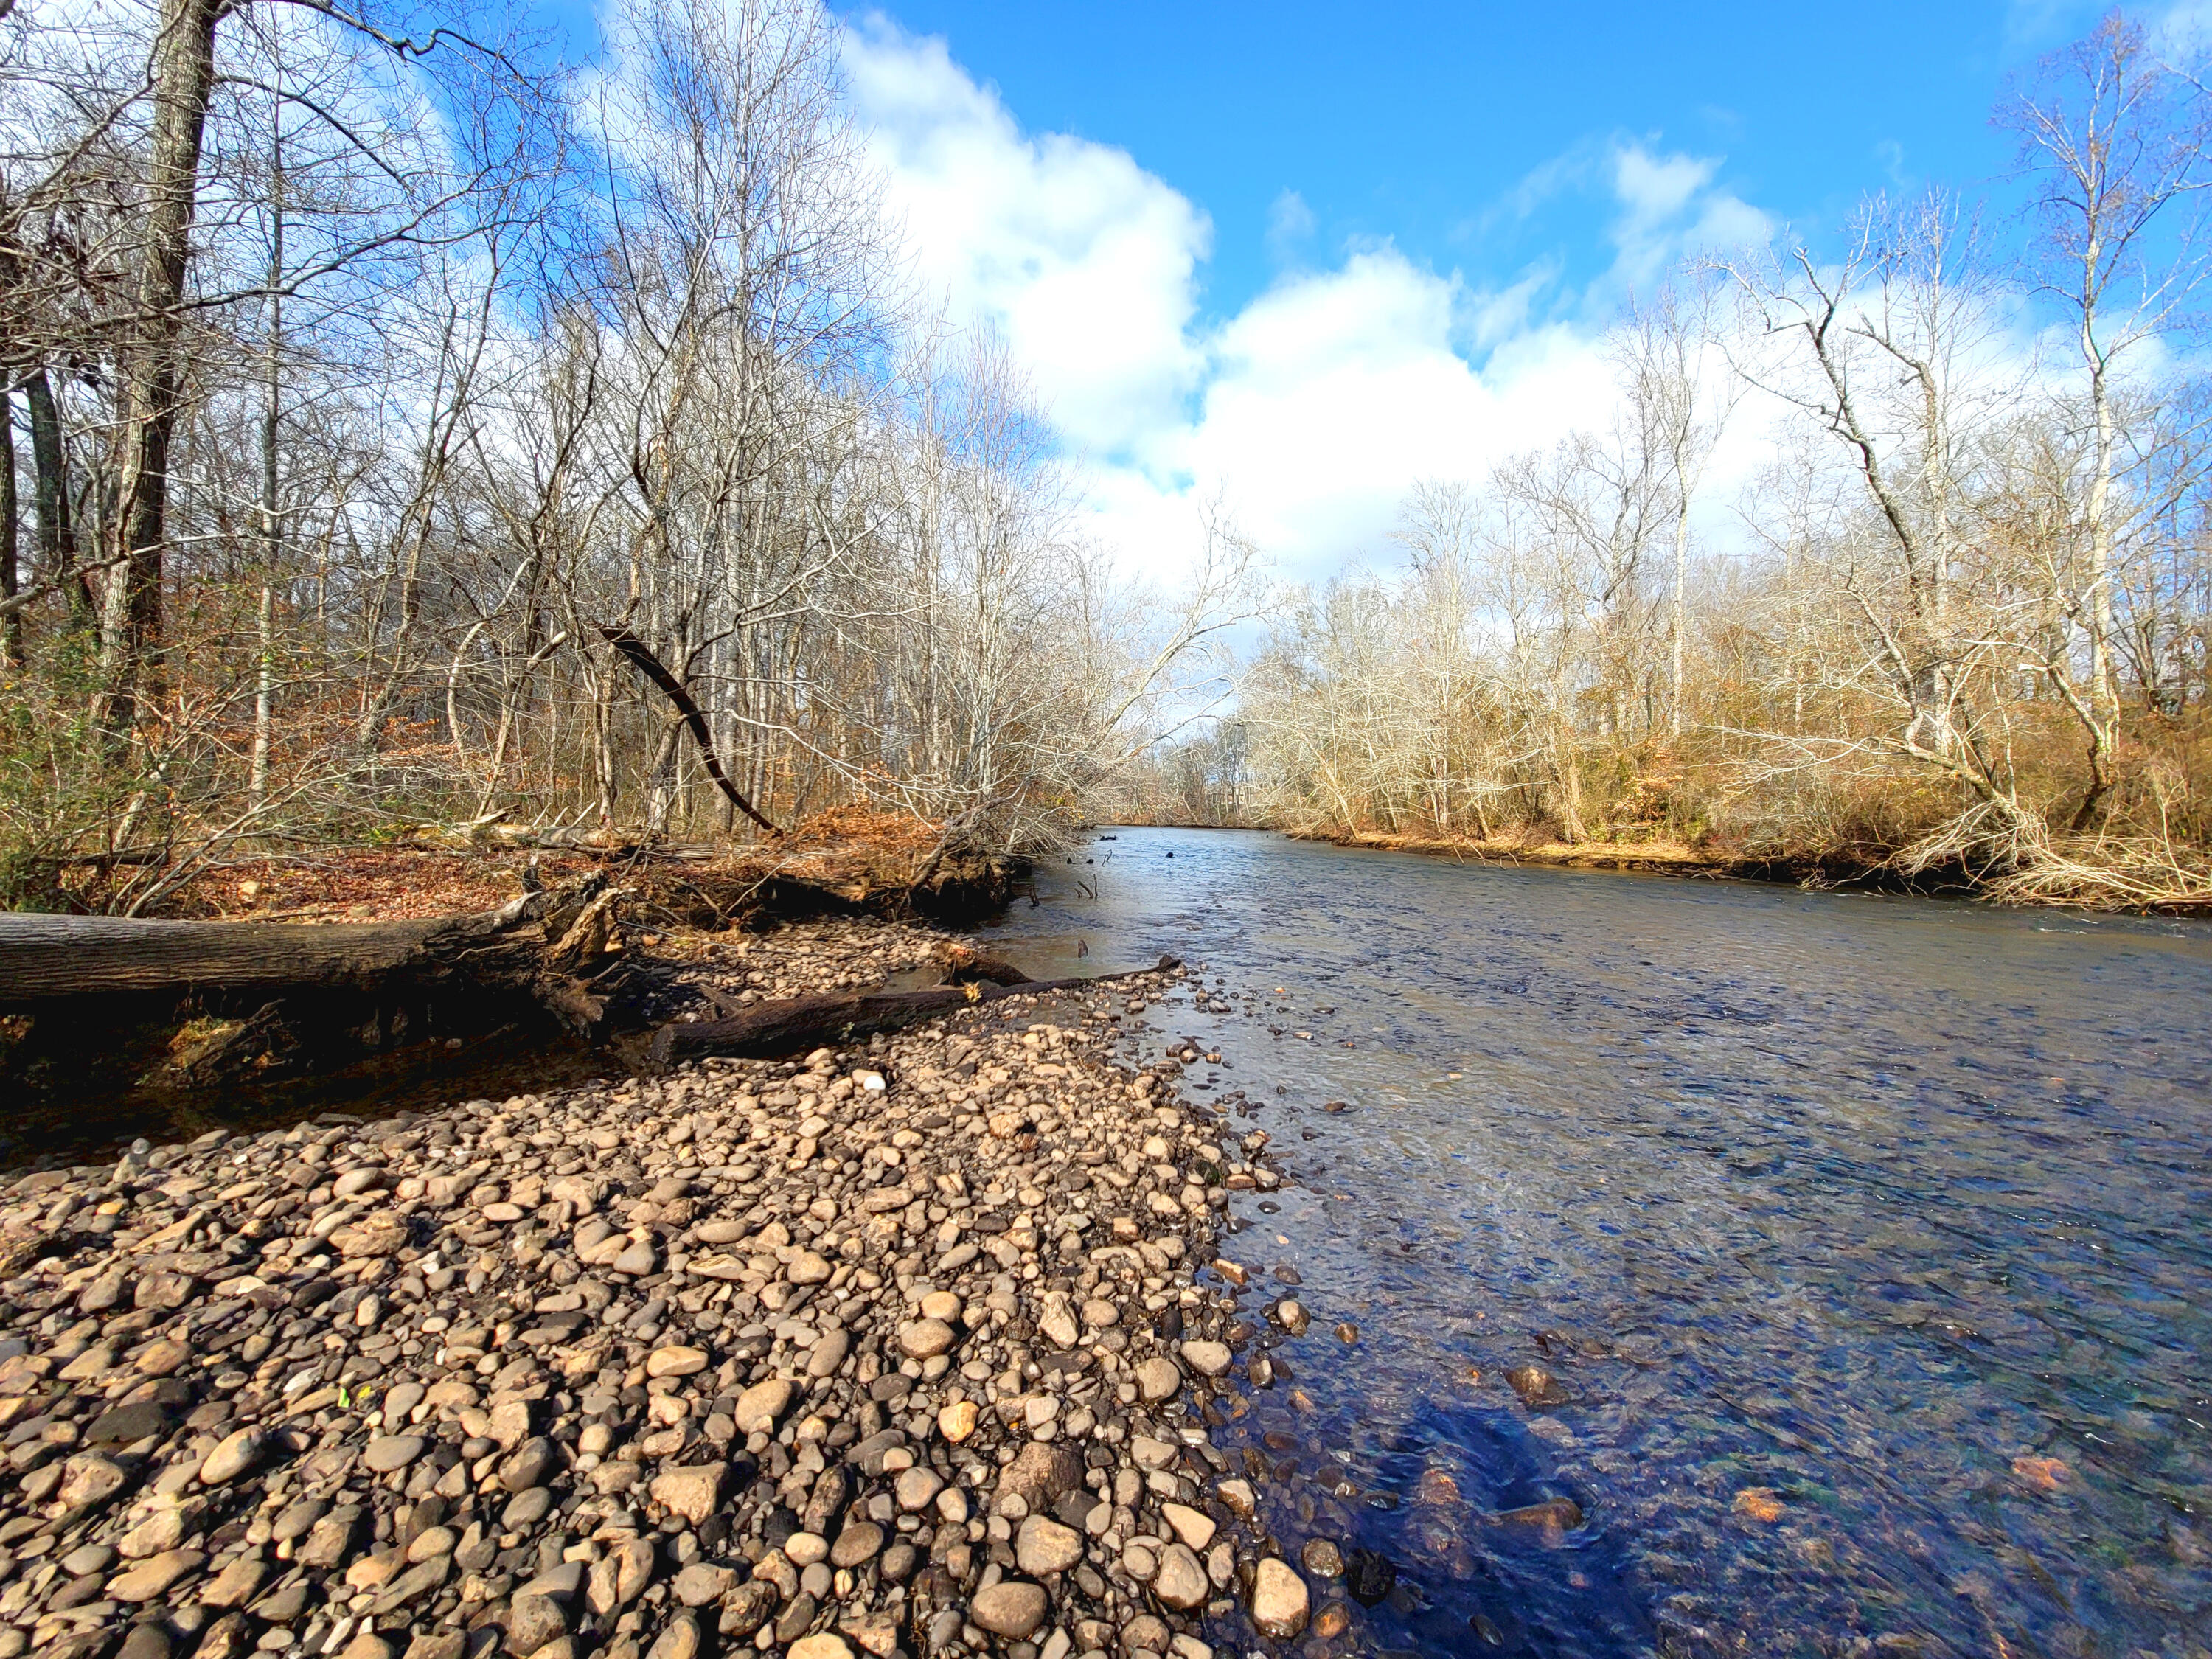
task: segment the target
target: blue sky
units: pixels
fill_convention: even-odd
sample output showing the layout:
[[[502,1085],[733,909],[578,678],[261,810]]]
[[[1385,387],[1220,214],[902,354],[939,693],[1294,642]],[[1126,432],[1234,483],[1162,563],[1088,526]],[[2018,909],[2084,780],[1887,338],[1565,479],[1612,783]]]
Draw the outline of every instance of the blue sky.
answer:
[[[1225,315],[1265,287],[1286,254],[1314,261],[1350,243],[1388,240],[1415,258],[1502,280],[1533,262],[1557,262],[1566,287],[1587,284],[1610,259],[1592,161],[1618,137],[1720,161],[1720,180],[1777,216],[1814,224],[1840,218],[1866,190],[1935,179],[1963,185],[1998,181],[2010,158],[1987,117],[2004,74],[2087,25],[2091,8],[1868,0],[1847,7],[1549,3],[1366,6],[1234,3],[1042,5],[988,0],[911,0],[881,9],[914,34],[933,35],[1030,131],[1064,131],[1122,149],[1200,205],[1215,226],[1206,308]],[[1294,191],[1310,216],[1311,234],[1292,240],[1269,230],[1282,191]],[[1529,181],[1549,179],[1555,191],[1525,219],[1514,210]]]
[[[1989,118],[2007,77],[2092,26],[2098,9],[2070,0],[1866,0],[1850,7],[1535,3],[1373,7],[1237,3],[1011,4],[998,0],[902,0],[844,12],[848,84],[923,290],[954,325],[1002,335],[1060,435],[1085,532],[1130,569],[1170,582],[1192,562],[1202,501],[1221,501],[1286,574],[1311,578],[1389,551],[1389,532],[1408,487],[1425,477],[1478,480],[1502,458],[1606,418],[1614,397],[1603,333],[1632,294],[1648,291],[1681,260],[1802,234],[1817,250],[1868,192],[1942,184],[2006,205],[2010,144]],[[2160,0],[2146,20],[2197,29],[2212,17],[2212,0]]]

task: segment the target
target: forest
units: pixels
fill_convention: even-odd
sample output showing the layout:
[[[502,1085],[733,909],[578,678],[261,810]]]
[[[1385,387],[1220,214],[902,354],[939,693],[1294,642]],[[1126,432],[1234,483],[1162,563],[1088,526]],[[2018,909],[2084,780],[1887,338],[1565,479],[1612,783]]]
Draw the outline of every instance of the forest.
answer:
[[[1390,557],[1288,599],[1247,667],[1235,718],[1152,756],[1134,791],[1139,813],[1496,847],[1667,842],[1805,870],[1949,876],[2013,899],[2096,904],[2201,904],[2209,896],[2212,580],[2203,330],[2211,106],[2198,67],[2172,61],[2118,14],[2012,88],[1991,117],[2017,141],[2017,175],[1989,198],[1949,188],[1865,202],[1838,247],[1778,243],[1687,265],[1607,332],[1617,395],[1609,419],[1472,477],[1422,483],[1404,499]]]
[[[842,87],[838,19],[809,0],[621,0],[584,69],[491,18],[390,16],[313,0],[33,3],[0,17],[1,188],[0,903],[145,915],[250,853],[409,841],[772,839],[831,809],[860,805],[980,848],[1036,851],[1108,815],[1512,845],[1668,842],[1813,868],[1954,873],[2005,897],[2121,906],[2193,905],[2212,895],[2203,316],[2206,90],[2199,73],[2118,15],[2011,87],[1992,117],[2018,144],[2008,180],[1869,199],[1840,234],[1698,258],[1633,301],[1606,336],[1616,395],[1585,430],[1407,495],[1391,545],[1322,586],[1285,585],[1236,523],[1234,479],[1193,515],[1171,592],[1135,582],[1079,531],[1079,478],[1018,360],[989,330],[955,325],[915,281]]]
[[[4,21],[6,216],[0,228],[9,464],[0,468],[6,696],[0,750],[0,889],[15,905],[145,914],[242,852],[522,827],[538,837],[773,836],[836,805],[866,802],[994,847],[1047,843],[1081,817],[1102,781],[1133,757],[1251,589],[1252,551],[1226,529],[1194,528],[1190,579],[1171,604],[1132,588],[1070,533],[1067,487],[1020,368],[987,332],[949,328],[913,284],[841,91],[837,21],[810,0],[714,0],[618,9],[590,74],[452,16],[415,27],[331,5],[166,0],[159,8],[21,5]]]

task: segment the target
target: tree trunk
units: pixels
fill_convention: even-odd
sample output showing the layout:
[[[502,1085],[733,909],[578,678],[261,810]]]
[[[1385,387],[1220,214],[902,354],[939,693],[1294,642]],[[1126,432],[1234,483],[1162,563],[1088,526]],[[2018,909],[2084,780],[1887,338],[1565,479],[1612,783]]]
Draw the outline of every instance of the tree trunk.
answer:
[[[107,681],[102,723],[117,733],[136,723],[140,698],[159,696],[161,689],[162,574],[169,452],[177,410],[184,296],[202,140],[213,81],[215,33],[228,0],[165,0],[151,68],[154,118],[148,165],[144,235],[131,343],[125,355],[119,411],[121,465],[113,555],[123,562],[109,580],[102,611],[103,653]]]
[[[0,599],[15,599],[20,590],[19,548],[19,513],[11,392],[0,383]],[[10,610],[0,625],[0,665],[12,669],[22,667],[24,660],[23,627],[21,612]]]
[[[72,580],[64,579],[76,562],[76,544],[71,523],[66,458],[57,407],[46,372],[41,368],[27,376],[23,384],[32,442],[40,580],[64,584],[73,624],[87,626],[93,614],[90,588],[81,573]]]
[[[650,1051],[656,1064],[665,1066],[709,1055],[767,1057],[847,1043],[875,1032],[900,1029],[927,1018],[1013,996],[1115,983],[1144,974],[1170,971],[1180,965],[1173,957],[1163,956],[1156,966],[1127,974],[1004,984],[976,982],[902,993],[875,993],[781,1000],[761,1003],[731,1018],[668,1024],[655,1036]]]
[[[319,925],[244,921],[196,922],[0,913],[0,1006],[23,1008],[75,997],[246,990],[264,997],[300,990],[374,993],[396,980],[455,985],[526,984],[549,961],[547,921],[564,926],[599,887],[597,878],[580,887],[526,895],[498,909],[465,916],[358,924]]]

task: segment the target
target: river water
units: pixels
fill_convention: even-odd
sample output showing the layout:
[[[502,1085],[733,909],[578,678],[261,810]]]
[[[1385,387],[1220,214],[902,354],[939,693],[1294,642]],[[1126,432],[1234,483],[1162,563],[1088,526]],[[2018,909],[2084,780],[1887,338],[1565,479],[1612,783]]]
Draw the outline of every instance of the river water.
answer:
[[[1269,1134],[1294,1181],[1278,1194],[1239,1193],[1224,1252],[1261,1272],[1243,1301],[1255,1316],[1296,1280],[1313,1328],[1273,1351],[1290,1370],[1216,1439],[1286,1477],[1268,1521],[1288,1547],[1321,1535],[1387,1558],[1397,1586],[1358,1620],[1366,1651],[1596,1656],[1656,1654],[2207,1655],[2212,1639],[2212,930],[1736,884],[1467,865],[1242,833],[1123,830],[1053,868],[993,935],[1033,974],[1105,969],[1173,952],[1201,967],[1203,992],[1150,1015],[1150,1053],[1188,1036],[1223,1058],[1190,1069],[1185,1084]],[[1571,1528],[1498,1522],[1499,1513],[1560,1497],[1580,1507]],[[1552,1372],[1565,1402],[1530,1408],[1505,1375],[1531,1363]]]

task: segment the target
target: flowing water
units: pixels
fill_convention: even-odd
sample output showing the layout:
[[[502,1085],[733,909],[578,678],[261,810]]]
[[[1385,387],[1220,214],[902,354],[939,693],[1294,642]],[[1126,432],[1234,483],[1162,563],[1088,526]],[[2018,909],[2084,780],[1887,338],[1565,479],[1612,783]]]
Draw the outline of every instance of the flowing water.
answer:
[[[1474,866],[1232,833],[1133,830],[1095,842],[991,933],[1032,973],[1097,971],[1173,952],[1202,967],[1202,993],[1151,1014],[1150,1052],[1186,1036],[1223,1055],[1185,1082],[1270,1136],[1295,1180],[1278,1194],[1237,1194],[1224,1253],[1255,1269],[1249,1317],[1299,1282],[1313,1328],[1273,1351],[1291,1370],[1216,1439],[1287,1477],[1267,1518],[1286,1547],[1322,1535],[1386,1556],[1397,1588],[1360,1618],[1363,1649],[1427,1653],[2205,1655],[2212,1646],[2212,931],[2154,921],[2075,918],[1742,884]],[[1530,1409],[1504,1377],[1531,1363],[1555,1375],[1566,1402]],[[1498,1514],[1557,1497],[1580,1507],[1578,1526],[1502,1523]]]

